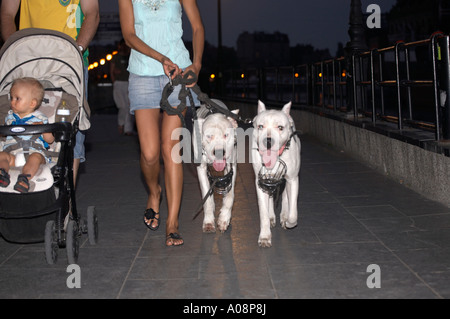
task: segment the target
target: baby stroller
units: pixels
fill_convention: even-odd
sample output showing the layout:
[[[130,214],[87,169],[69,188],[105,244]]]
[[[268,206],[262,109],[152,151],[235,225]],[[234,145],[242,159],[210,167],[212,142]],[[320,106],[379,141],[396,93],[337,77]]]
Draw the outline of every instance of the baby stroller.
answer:
[[[89,116],[89,109],[85,96],[85,84],[83,59],[76,43],[73,39],[62,33],[50,30],[36,29],[24,29],[13,34],[0,50],[0,126],[0,150],[4,149],[1,136],[28,135],[39,135],[45,132],[52,132],[55,136],[55,141],[47,152],[52,159],[50,163],[42,166],[32,181],[29,193],[19,193],[12,188],[13,182],[6,188],[0,188],[0,234],[5,240],[15,243],[29,243],[44,242],[46,259],[49,264],[54,264],[57,259],[58,249],[66,247],[69,265],[77,262],[79,250],[79,239],[83,233],[87,233],[91,244],[96,244],[98,236],[98,223],[94,206],[88,207],[86,220],[82,220],[77,210],[73,177],[73,150],[76,132],[80,129],[85,130],[90,127]],[[4,126],[4,119],[10,108],[9,91],[13,80],[23,77],[33,77],[41,82],[45,90],[44,100],[39,110],[49,118],[49,125],[24,125]],[[69,121],[64,122],[55,122],[57,110],[64,103],[70,111]],[[11,182],[15,181],[22,168],[10,168]]]

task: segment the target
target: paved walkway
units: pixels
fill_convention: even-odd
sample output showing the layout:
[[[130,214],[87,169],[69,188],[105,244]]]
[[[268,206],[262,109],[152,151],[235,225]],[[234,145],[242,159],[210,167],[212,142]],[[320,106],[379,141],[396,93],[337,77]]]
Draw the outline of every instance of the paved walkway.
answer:
[[[69,276],[64,249],[60,249],[58,262],[54,265],[46,265],[43,244],[21,245],[8,243],[0,238],[0,298],[174,298],[178,299],[231,298],[269,299],[302,298],[450,298],[450,209],[426,199],[342,153],[308,136],[302,136],[302,163],[299,203],[299,227],[286,231],[278,225],[273,230],[273,247],[264,249],[257,246],[259,220],[251,164],[238,164],[236,197],[231,228],[224,234],[203,234],[201,230],[202,216],[192,222],[192,216],[200,201],[200,193],[194,164],[186,164],[183,202],[180,220],[185,246],[174,248],[165,247],[164,226],[156,232],[148,231],[141,221],[147,194],[140,173],[137,137],[118,136],[115,115],[96,115],[92,118],[93,126],[87,137],[87,161],[82,167],[77,194],[79,210],[84,214],[88,206],[95,206],[99,221],[100,232],[98,245],[90,246],[86,235],[82,237],[78,263],[81,273],[81,288],[68,289],[66,282]],[[381,288],[368,288],[367,281],[377,284],[377,274]],[[165,221],[166,204],[164,200],[161,207],[163,226]],[[379,265],[379,271],[370,269],[371,264]]]

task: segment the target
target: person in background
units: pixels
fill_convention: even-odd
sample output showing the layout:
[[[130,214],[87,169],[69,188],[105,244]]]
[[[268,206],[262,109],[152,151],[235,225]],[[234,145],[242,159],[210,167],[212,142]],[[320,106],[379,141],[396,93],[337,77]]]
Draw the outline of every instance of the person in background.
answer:
[[[163,112],[160,121],[160,103],[163,89],[168,82],[170,77],[174,78],[184,72],[192,71],[198,76],[200,72],[204,47],[204,29],[196,0],[119,0],[119,10],[122,33],[127,45],[132,48],[128,69],[130,73],[129,84],[130,109],[135,115],[141,150],[140,162],[142,171],[149,190],[149,194],[143,219],[146,226],[151,230],[157,230],[160,223],[160,213],[159,209],[162,190],[158,181],[160,170],[160,154],[162,154],[164,165],[165,188],[167,197],[168,213],[166,224],[166,246],[180,246],[185,242],[180,234],[178,221],[183,185],[183,165],[177,156],[175,147],[179,147],[179,138],[172,139],[172,132],[182,125],[180,118]],[[189,52],[184,45],[182,38],[182,16],[183,8],[192,27],[193,56],[191,61]],[[178,94],[181,86],[176,86],[169,99],[169,103],[173,106],[179,105]]]
[[[100,20],[98,0],[22,0],[2,0],[0,15],[0,25],[2,37],[5,41],[10,36],[17,30],[15,22],[15,18],[20,8],[20,14],[19,29],[32,28],[38,28],[54,30],[62,32],[70,36],[75,39],[83,56],[85,67],[85,85],[87,93],[87,82],[88,78],[87,73],[89,51],[88,46],[95,34]],[[80,163],[85,161],[85,146],[84,148],[85,135],[83,131],[78,131],[76,138],[76,143],[74,149],[74,162],[73,167],[74,183],[76,183]]]
[[[134,127],[134,116],[130,112],[130,104],[128,96],[128,81],[129,73],[127,69],[130,52],[130,49],[122,38],[118,45],[118,53],[114,55],[110,63],[110,75],[113,86],[113,97],[118,110],[118,128],[119,134],[133,135]]]

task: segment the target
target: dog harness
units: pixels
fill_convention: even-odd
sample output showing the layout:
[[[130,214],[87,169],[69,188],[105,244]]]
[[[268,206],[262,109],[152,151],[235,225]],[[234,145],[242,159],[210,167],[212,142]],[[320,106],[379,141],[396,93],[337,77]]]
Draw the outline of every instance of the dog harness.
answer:
[[[215,192],[221,195],[225,195],[231,190],[233,173],[234,173],[232,166],[230,164],[230,171],[226,174],[222,176],[218,176],[217,174],[214,174],[214,168],[212,168],[212,165],[207,165],[207,176],[210,184],[210,188],[209,190],[202,200],[193,218],[193,221],[200,213],[203,205],[210,196]]]
[[[212,189],[218,194],[223,195],[228,193],[231,189],[231,185],[233,173],[233,169],[231,165],[230,166],[230,171],[226,174],[222,176],[220,176],[216,174],[214,174],[215,170],[212,167],[212,165],[208,165],[207,174],[211,189]]]

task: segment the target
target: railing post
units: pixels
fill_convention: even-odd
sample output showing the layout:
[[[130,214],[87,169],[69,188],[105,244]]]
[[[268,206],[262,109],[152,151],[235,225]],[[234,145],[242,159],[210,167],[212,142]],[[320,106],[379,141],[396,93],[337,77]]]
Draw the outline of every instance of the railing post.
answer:
[[[400,52],[399,48],[403,45],[403,42],[398,42],[395,47],[395,52],[396,74],[396,80],[397,102],[398,124],[398,128],[401,132],[403,129],[403,116],[402,112],[401,93],[401,85],[400,64]]]
[[[372,49],[370,55],[370,61],[371,85],[371,99],[372,119],[372,123],[375,124],[376,122],[376,112],[375,93],[375,72],[374,61],[374,57],[376,50],[377,49]]]
[[[337,109],[337,92],[336,73],[336,61],[334,58],[332,61],[332,74],[333,98],[333,110],[336,111]]]
[[[313,105],[313,93],[314,95],[313,88],[313,83],[314,79],[312,71],[312,65],[308,64],[306,66],[306,86],[307,84],[306,91],[306,105],[310,105],[309,106]]]
[[[442,115],[441,113],[442,125],[442,138],[445,140],[450,140],[450,76],[450,42],[449,44],[450,39],[448,35],[440,39],[441,61],[441,68],[439,68],[442,73],[439,77],[440,81],[440,87],[441,91],[445,92],[445,101],[441,101],[441,107]]]

